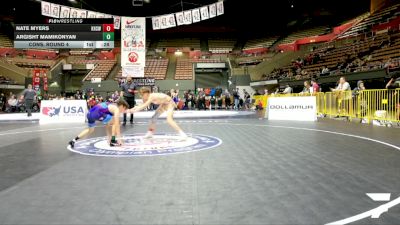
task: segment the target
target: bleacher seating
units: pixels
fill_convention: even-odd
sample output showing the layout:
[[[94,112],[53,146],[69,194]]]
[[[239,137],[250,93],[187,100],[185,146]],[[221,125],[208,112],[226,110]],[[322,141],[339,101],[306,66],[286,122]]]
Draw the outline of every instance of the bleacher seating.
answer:
[[[150,39],[146,39],[146,50],[148,50],[150,46],[151,40]]]
[[[94,68],[89,74],[83,79],[89,81],[93,78],[100,78],[103,80],[105,80],[108,76],[109,74],[116,64],[116,61],[114,60],[77,60],[79,61],[75,61],[74,64],[95,64],[95,66]]]
[[[146,65],[144,69],[144,76],[148,78],[153,78],[157,80],[164,80],[166,76],[168,65],[169,60],[167,59],[146,59]],[[122,69],[120,69],[116,78],[118,78],[122,77]]]
[[[55,63],[58,61],[54,60],[36,59],[16,57],[7,57],[6,59],[5,57],[5,62],[24,68],[28,70],[30,70],[34,68],[46,68],[48,69],[55,65]]]
[[[280,40],[280,44],[286,44],[291,43],[297,40],[302,38],[320,35],[327,33],[328,27],[322,26],[318,26],[320,27],[316,27],[299,31],[295,32],[292,33],[281,41]]]
[[[271,53],[255,54],[243,55],[232,59],[234,59],[234,60],[230,62],[234,62],[233,67],[243,66],[244,65],[249,66],[256,65],[264,61],[270,60],[275,55],[273,52]]]
[[[58,52],[57,50],[47,49],[24,49],[24,54],[26,58],[33,59],[56,59],[58,56]]]
[[[0,48],[0,57],[12,57],[14,56],[16,52],[14,48],[5,47],[1,47],[3,48]]]
[[[7,36],[5,34],[1,34],[0,32],[0,47],[13,47],[13,43],[11,39]]]
[[[193,63],[216,63],[223,62],[219,59],[215,58],[193,58],[189,60]]]
[[[400,57],[400,33],[399,33],[392,36],[393,40],[393,42],[390,46],[386,46],[373,52],[371,55],[372,57],[370,61],[371,62],[383,62],[388,60],[389,59],[397,58]],[[387,38],[383,37],[380,40],[379,38],[377,42],[381,42],[383,40]]]
[[[177,60],[176,71],[174,79],[177,80],[192,80],[193,78],[193,63],[217,63],[222,61],[218,59],[210,59],[204,58],[206,59],[200,58],[184,59],[178,58]]]
[[[328,49],[322,49],[314,51],[311,55],[316,54],[320,55],[320,59],[316,62],[312,63],[305,63],[301,68],[301,74],[289,72],[294,68],[293,64],[285,66],[279,69],[281,72],[277,75],[270,75],[265,78],[270,79],[283,79],[290,78],[302,79],[321,76],[320,75],[322,67],[327,67],[333,75],[342,73],[364,71],[374,69],[382,68],[387,61],[391,59],[395,59],[400,57],[400,33],[391,34],[390,37],[386,32],[372,37],[358,40],[347,44]],[[338,66],[345,62],[353,68],[339,68]],[[307,54],[302,58],[305,59],[311,54]],[[329,43],[333,47],[335,42]]]
[[[182,38],[178,39],[160,39],[158,43],[157,48],[169,48],[167,47],[176,48],[182,48],[186,47],[191,48],[195,50],[200,50],[200,39],[196,38]]]
[[[325,66],[329,68],[333,68],[347,55],[352,58],[356,57],[358,52],[364,52],[371,48],[377,47],[387,38],[387,34],[377,35],[374,39],[368,39],[364,41],[353,44],[346,45],[328,52],[325,56],[321,57],[321,62],[319,63],[310,65],[303,68],[309,72],[314,73],[320,71],[321,67]],[[376,50],[372,52],[372,60],[368,63],[375,61],[386,59],[389,57],[395,57],[399,56],[399,39],[396,39],[392,46]]]
[[[0,84],[15,84],[16,82],[10,78],[7,77],[3,75],[0,75]]]
[[[69,51],[70,55],[86,55],[91,54],[93,53],[93,49],[74,49]]]
[[[365,18],[360,22],[352,27],[348,30],[340,35],[339,36],[338,38],[343,38],[347,37],[356,36],[363,33],[368,32],[373,25],[386,22],[396,17],[400,16],[400,4],[397,4],[380,10],[369,16]]]
[[[27,68],[51,68],[51,65],[47,63],[43,63],[27,62],[14,62],[14,64],[20,67]]]
[[[276,41],[277,37],[266,37],[268,38],[263,38],[251,39],[247,41],[243,49],[244,50],[254,49],[261,48],[267,48],[271,47],[272,44]]]
[[[77,57],[79,58],[74,58],[71,60],[69,60],[69,63],[72,64],[94,64],[99,63],[97,62],[102,60],[94,59],[88,59]]]
[[[236,42],[236,40],[234,39],[208,39],[208,41],[209,51],[214,54],[226,54],[232,52],[232,48],[233,49]]]
[[[150,77],[154,78],[158,80],[162,80],[165,79],[167,71],[168,63],[169,62],[168,59],[146,59],[145,73],[145,77]]]
[[[173,78],[176,80],[192,80],[193,78],[193,64],[191,59],[182,59],[178,58],[177,60],[175,77]]]
[[[193,63],[201,62],[206,63],[216,63],[222,61],[218,59],[203,59],[201,58],[185,59],[177,58],[176,71],[174,79],[179,80],[193,80]],[[166,76],[168,67],[169,59],[146,59],[146,66],[144,69],[144,77],[154,78],[157,80],[164,80]],[[122,69],[120,69],[115,79],[122,77]]]

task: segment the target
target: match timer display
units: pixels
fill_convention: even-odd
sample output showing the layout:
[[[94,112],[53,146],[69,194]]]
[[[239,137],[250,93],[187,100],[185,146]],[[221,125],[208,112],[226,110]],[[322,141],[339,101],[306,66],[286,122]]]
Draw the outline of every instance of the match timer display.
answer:
[[[42,49],[51,48],[101,48],[105,49],[110,48],[114,48],[114,24],[112,19],[46,19],[45,23],[41,24],[15,24],[14,41],[14,48],[44,48]]]

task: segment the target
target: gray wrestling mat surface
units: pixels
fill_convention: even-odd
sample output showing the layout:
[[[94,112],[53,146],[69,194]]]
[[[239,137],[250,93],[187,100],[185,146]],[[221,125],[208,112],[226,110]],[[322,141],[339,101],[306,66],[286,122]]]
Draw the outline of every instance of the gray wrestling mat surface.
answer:
[[[147,156],[114,157],[113,153],[103,156],[82,155],[67,150],[67,142],[82,130],[85,125],[41,125],[34,123],[0,124],[0,224],[309,224],[323,224],[343,220],[338,224],[400,224],[400,200],[400,151],[399,130],[326,120],[313,123],[285,122],[272,122],[255,118],[222,118],[218,119],[201,119],[179,120],[182,128],[193,135],[192,143],[182,143],[183,150],[170,147],[158,151],[166,154],[149,154],[135,138],[146,132],[147,125],[144,120],[138,120],[134,126],[127,125],[122,131],[130,138],[128,143]],[[381,202],[372,200],[366,193],[391,193],[390,200]],[[171,129],[161,119],[156,133],[172,133]],[[105,136],[105,131],[100,127],[91,138],[97,142],[93,146],[101,147],[96,138]],[[204,144],[193,152],[188,147],[199,143]],[[208,143],[216,144],[209,148],[202,150]],[[201,134],[215,139],[200,139]],[[150,144],[165,143],[161,140]],[[221,140],[218,146],[213,140]],[[380,218],[371,218],[373,213]]]

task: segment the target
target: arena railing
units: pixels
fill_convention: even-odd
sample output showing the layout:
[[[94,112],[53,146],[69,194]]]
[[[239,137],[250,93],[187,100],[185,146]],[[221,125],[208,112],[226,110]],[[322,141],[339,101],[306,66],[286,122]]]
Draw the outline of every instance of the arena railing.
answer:
[[[268,98],[273,97],[296,97],[309,96],[313,95],[316,96],[317,106],[317,114],[324,117],[342,117],[346,118],[350,121],[354,119],[358,119],[366,123],[372,123],[373,121],[377,121],[382,124],[388,125],[390,123],[400,123],[400,89],[375,89],[373,90],[365,90],[356,92],[350,91],[321,92],[313,94],[304,94],[300,93],[286,94],[261,95],[253,97],[254,107],[258,105],[261,101],[264,109],[268,104]]]

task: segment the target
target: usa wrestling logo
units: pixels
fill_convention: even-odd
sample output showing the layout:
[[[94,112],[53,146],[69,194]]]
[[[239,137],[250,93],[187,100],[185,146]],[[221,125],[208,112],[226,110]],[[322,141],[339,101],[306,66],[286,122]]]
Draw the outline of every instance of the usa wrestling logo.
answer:
[[[58,116],[60,114],[61,106],[57,107],[59,108],[53,107],[43,107],[42,112],[43,115],[46,115],[51,117],[56,116]]]
[[[182,139],[178,136],[173,134],[157,134],[148,139],[143,138],[144,134],[132,134],[128,135],[124,135],[121,139],[123,141],[123,145],[115,147],[110,147],[109,143],[106,137],[101,137],[82,140],[76,143],[73,149],[68,145],[68,149],[73,152],[85,155],[99,156],[118,157],[150,156],[183,153],[205,150],[219,146],[222,142],[219,138],[203,135],[193,134],[189,134],[186,139]]]

